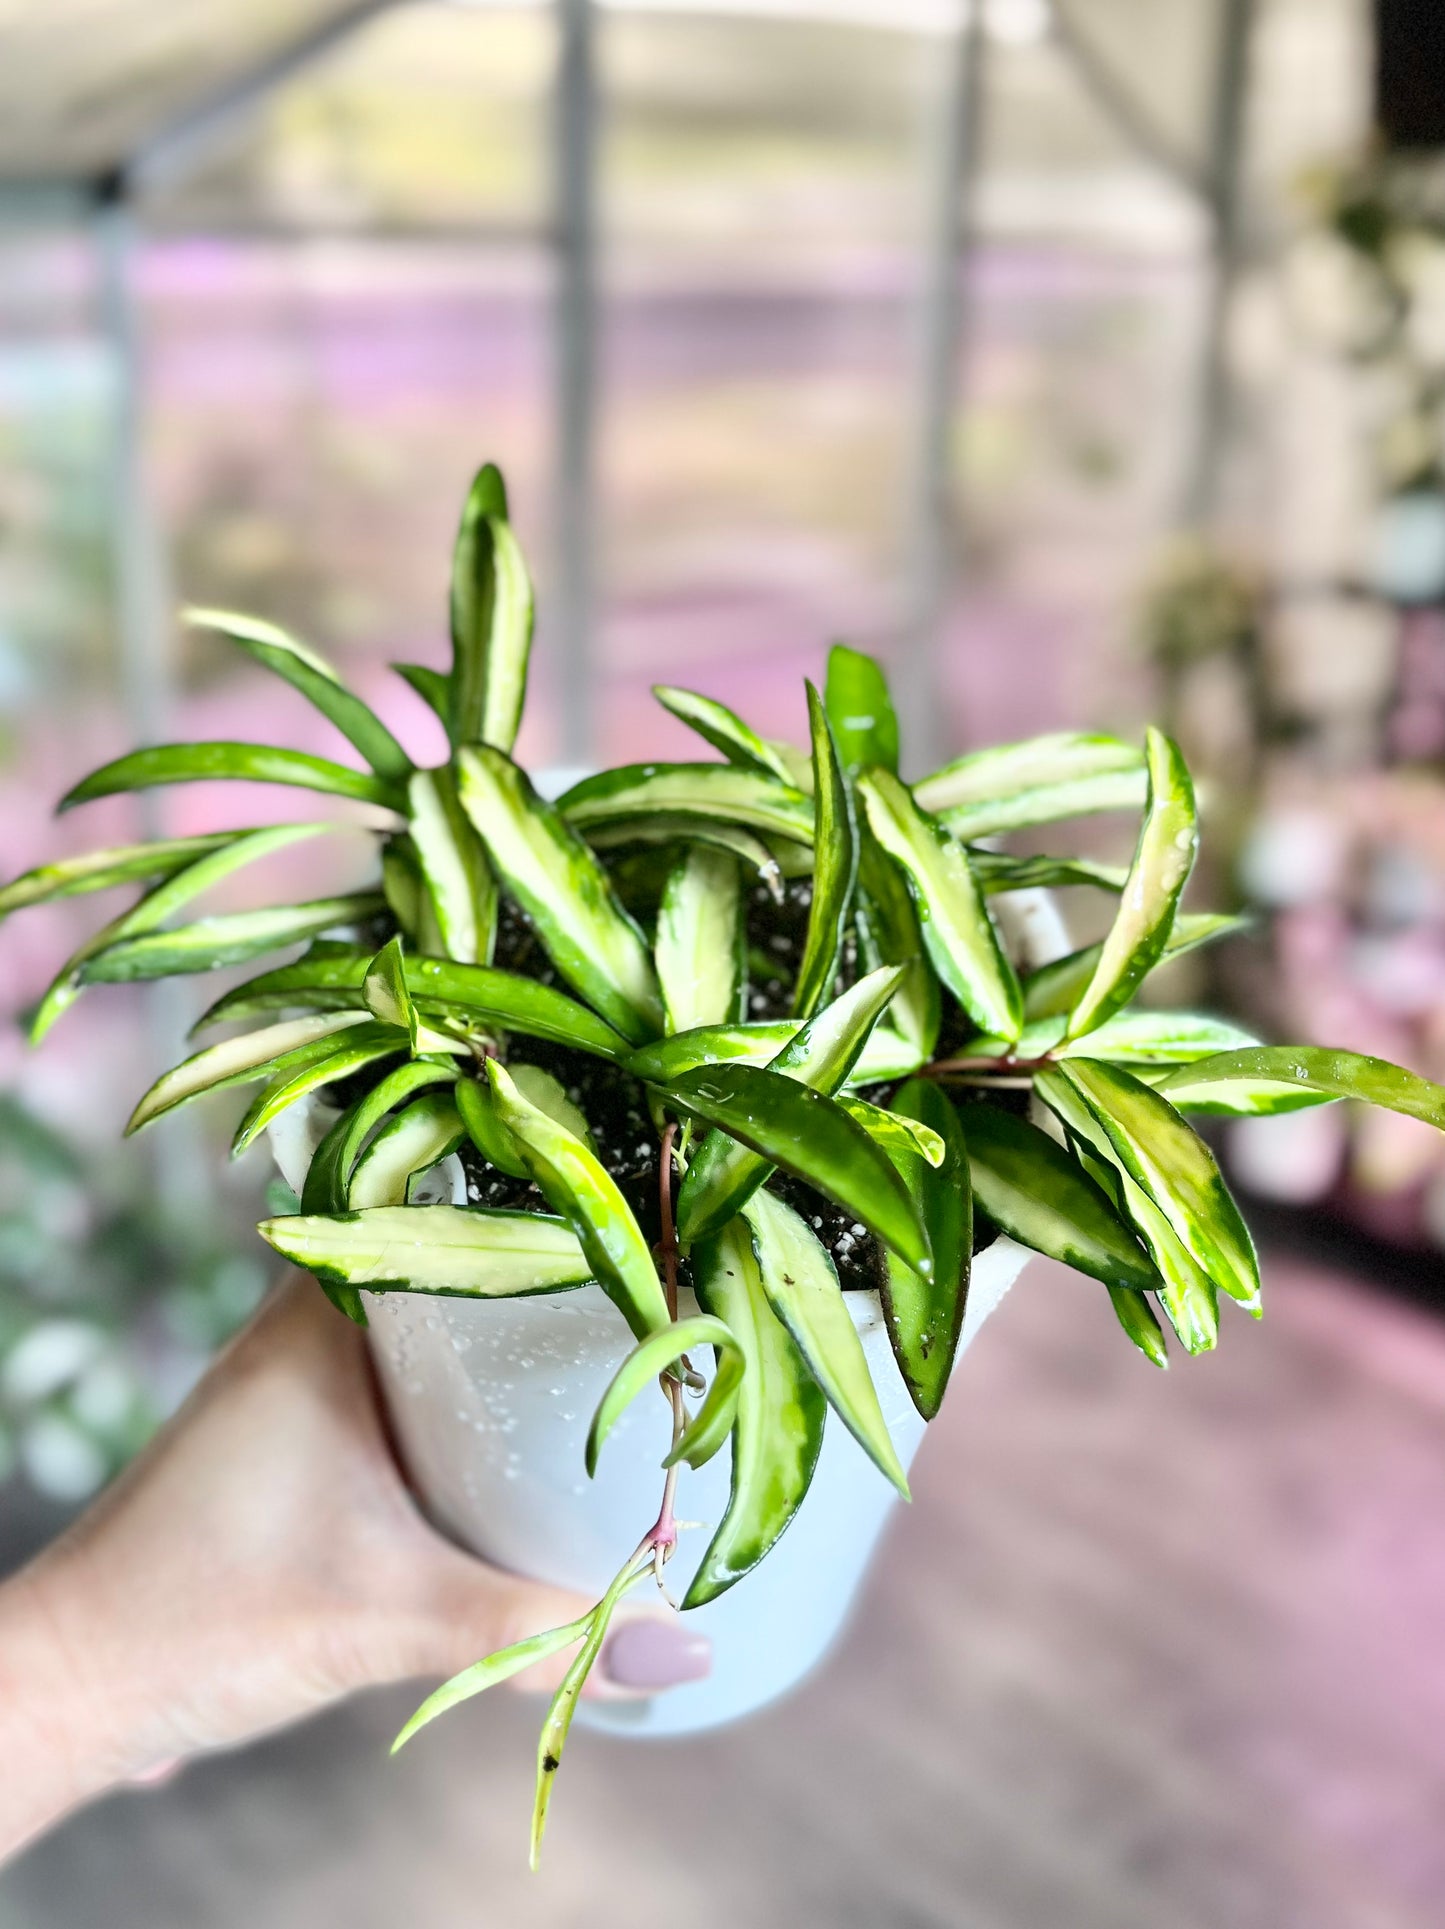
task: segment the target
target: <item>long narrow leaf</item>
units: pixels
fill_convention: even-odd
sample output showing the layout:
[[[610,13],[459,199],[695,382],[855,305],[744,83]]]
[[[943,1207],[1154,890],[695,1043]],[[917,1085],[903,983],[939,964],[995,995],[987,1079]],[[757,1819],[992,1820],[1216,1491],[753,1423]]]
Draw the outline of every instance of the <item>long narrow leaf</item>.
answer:
[[[590,1610],[569,1624],[529,1636],[500,1650],[458,1673],[426,1699],[397,1735],[389,1751],[394,1755],[425,1726],[456,1706],[519,1673],[584,1638],[596,1610]]]
[[[878,765],[896,776],[899,768],[899,729],[884,671],[874,658],[840,644],[829,649],[825,690],[826,708],[840,758],[850,772]]]
[[[1247,1229],[1219,1173],[1212,1154],[1172,1106],[1123,1069],[1078,1058],[1036,1076],[1036,1090],[1072,1130],[1079,1130],[1080,1108],[1087,1115],[1089,1134],[1101,1153],[1144,1192],[1202,1273],[1233,1297],[1249,1304],[1257,1299],[1259,1290],[1258,1264]],[[1151,1239],[1156,1264],[1162,1263]]]
[[[926,1230],[892,1163],[861,1126],[828,1096],[775,1071],[734,1063],[690,1073],[660,1089],[669,1103],[683,1113],[717,1127],[771,1163],[798,1176],[853,1215],[918,1271],[929,1274],[932,1264]],[[678,1237],[691,1241],[718,1229],[714,1215],[685,1220],[680,1193]]]
[[[890,1253],[886,1257],[880,1292],[886,1325],[897,1363],[914,1405],[924,1420],[932,1420],[940,1409],[962,1333],[971,1273],[973,1209],[967,1153],[956,1110],[934,1082],[915,1078],[896,1094],[892,1104],[899,1118],[928,1130],[940,1145],[941,1159],[934,1161],[915,1152],[897,1161],[928,1232],[934,1262],[932,1275],[925,1277]]]
[[[671,816],[714,817],[763,834],[810,845],[813,840],[813,809],[805,793],[759,772],[724,764],[644,764],[610,770],[579,782],[559,800],[559,809],[575,828],[588,834],[598,825],[655,812]]]
[[[493,1059],[486,1068],[501,1119],[515,1138],[532,1177],[552,1206],[570,1222],[597,1278],[639,1341],[670,1324],[669,1309],[649,1248],[619,1187],[582,1140],[525,1098],[503,1068]]]
[[[277,1063],[272,1076],[244,1116],[232,1140],[231,1155],[239,1158],[272,1120],[315,1089],[341,1079],[406,1048],[405,1037],[393,1027],[373,1023],[358,1025],[343,1033],[331,1054],[317,1058],[307,1046]]]
[[[807,1019],[826,998],[834,982],[850,917],[858,863],[857,841],[852,800],[823,702],[811,682],[806,684],[811,733],[816,833],[812,895],[804,950],[792,1000],[795,1015]]]
[[[760,838],[738,826],[703,816],[655,812],[622,817],[586,827],[583,834],[592,849],[603,851],[638,845],[707,846],[738,858],[766,886],[776,902],[783,897],[783,871],[777,856]],[[786,848],[801,853],[803,873],[811,873],[812,851],[801,845],[791,845]]]
[[[128,1136],[157,1118],[203,1094],[267,1077],[277,1061],[303,1046],[317,1044],[324,1054],[338,1034],[365,1021],[365,1013],[303,1016],[229,1039],[196,1054],[161,1075],[137,1104],[125,1129]]]
[[[699,844],[687,848],[670,873],[658,912],[654,962],[663,997],[666,1027],[669,1034],[741,1020],[746,991],[744,964],[745,922],[737,863],[731,855]]]
[[[347,1193],[347,1209],[356,1210],[385,1206],[406,1206],[412,1181],[458,1149],[466,1136],[454,1098],[449,1092],[426,1091],[393,1114],[355,1164]]]
[[[828,1402],[863,1449],[906,1500],[910,1497],[906,1476],[887,1428],[862,1345],[829,1255],[796,1212],[767,1191],[759,1191],[743,1211],[752,1232],[760,1277],[773,1311],[788,1330]]]
[[[619,1573],[587,1621],[582,1646],[553,1698],[542,1727],[538,1745],[536,1786],[530,1839],[530,1865],[534,1874],[538,1868],[550,1799],[576,1705],[604,1641],[618,1602],[647,1569],[647,1561],[634,1558]]]
[[[691,1609],[719,1596],[764,1558],[791,1522],[810,1485],[822,1445],[827,1403],[790,1334],[773,1312],[763,1287],[751,1235],[740,1217],[715,1238],[695,1246],[692,1257],[695,1291],[703,1308],[726,1323],[746,1362],[738,1394],[732,1437],[730,1498],[725,1512],[685,1597],[684,1608]]]
[[[335,669],[322,657],[274,624],[233,612],[192,607],[182,612],[189,625],[223,634],[253,658],[292,685],[350,741],[380,778],[404,779],[413,766],[404,749],[373,711],[344,685]]]
[[[976,1201],[1001,1230],[1017,1241],[1107,1285],[1144,1291],[1160,1284],[1153,1267],[1100,1188],[1054,1139],[1023,1119],[988,1105],[972,1104],[959,1114]]]
[[[394,937],[376,955],[367,967],[362,985],[362,994],[368,1009],[378,1021],[394,1025],[405,1032],[412,1052],[417,1053],[419,1020],[405,981],[405,959],[400,937]]]
[[[558,971],[614,1028],[637,1044],[663,1030],[662,1001],[648,950],[634,922],[622,908],[599,861],[553,807],[540,798],[523,772],[497,749],[484,747],[461,750],[458,759],[460,797],[505,887],[532,920],[539,939]]]
[[[254,911],[216,915],[174,929],[121,938],[82,963],[79,975],[82,983],[132,983],[213,970],[251,960],[266,953],[300,943],[323,932],[363,923],[385,907],[381,893],[358,893],[352,895]]]
[[[461,804],[451,771],[445,769],[414,772],[409,784],[410,835],[444,955],[458,962],[490,964],[495,940],[498,909],[497,886],[481,840]]]
[[[482,1026],[496,1026],[610,1059],[624,1058],[629,1044],[590,1010],[554,988],[500,969],[411,956],[404,961],[406,987],[424,1015],[439,1019],[454,1015]],[[267,1011],[302,1008],[357,1009],[363,1006],[362,984],[371,959],[364,951],[343,949],[312,954],[291,965],[252,979],[217,1001],[200,1019],[196,1028]]]
[[[869,974],[798,1030],[767,1064],[769,1069],[830,1095],[838,1090],[853,1070],[873,1028],[904,975],[899,967],[884,968]],[[768,1177],[769,1163],[725,1133],[710,1133],[693,1155],[678,1198],[678,1232],[685,1245],[720,1229]],[[648,1080],[664,1088],[684,1074],[669,1070]],[[724,1062],[720,1051],[707,1062]]]
[[[661,1082],[710,1064],[735,1061],[770,1066],[803,1028],[794,1019],[702,1026],[679,1033],[630,1053],[625,1062],[627,1071],[646,1082]]]
[[[524,558],[508,522],[505,486],[495,465],[487,464],[478,474],[469,493],[454,551],[451,596],[452,659],[450,724],[454,745],[485,743],[509,752],[515,740],[524,702],[534,619],[533,593]]]
[[[40,866],[18,877],[0,891],[0,919],[35,904],[111,888],[122,884],[172,876],[199,858],[222,849],[249,834],[244,831],[226,831],[95,851]]]
[[[1148,801],[1135,853],[1116,919],[1105,939],[1093,974],[1069,1015],[1069,1035],[1076,1038],[1094,1029],[1130,1001],[1140,984],[1161,958],[1198,846],[1198,825],[1192,782],[1177,745],[1153,728],[1147,733]]]
[[[565,1220],[528,1212],[511,1212],[442,1205],[382,1207],[336,1215],[295,1215],[264,1221],[258,1231],[278,1253],[327,1281],[372,1292],[413,1292],[463,1298],[520,1297],[579,1286],[592,1280],[592,1266]]]
[[[399,663],[394,663],[389,667],[406,682],[434,713],[451,737],[451,680],[449,676],[428,666]]]
[[[37,1044],[56,1020],[81,993],[81,972],[86,963],[113,944],[156,929],[194,900],[244,866],[331,827],[321,824],[295,824],[230,835],[225,842],[169,874],[130,908],[93,935],[66,961],[45,993],[30,1024],[30,1041]]]
[[[962,846],[917,809],[904,786],[886,771],[874,770],[859,778],[859,788],[875,838],[906,874],[919,915],[925,947],[939,977],[983,1030],[1016,1037],[1022,1023],[1022,1002],[1017,979],[1005,955]]]
[[[331,1211],[344,1211],[349,1207],[351,1183],[359,1160],[371,1135],[393,1113],[420,1094],[441,1085],[454,1085],[457,1081],[456,1067],[411,1059],[392,1069],[368,1092],[350,1106],[345,1113],[347,1125],[334,1154],[333,1193],[327,1204]]]
[[[1085,1056],[1115,1063],[1147,1065],[1188,1064],[1218,1054],[1259,1045],[1257,1038],[1224,1020],[1198,1013],[1131,1009],[1120,1011],[1096,1029],[1059,1047],[1059,1056]]]
[[[231,779],[294,786],[401,810],[404,796],[398,783],[295,750],[228,740],[159,746],[138,750],[104,765],[79,782],[62,799],[57,809],[62,812],[96,798],[177,783]]]
[[[1039,968],[1023,981],[1025,1017],[1030,1021],[1068,1013],[1093,978],[1103,949],[1102,942],[1076,951]],[[1249,928],[1249,919],[1227,915],[1177,913],[1157,962],[1160,966],[1202,945],[1235,935]]]
[[[585,1462],[589,1476],[595,1475],[599,1454],[613,1428],[631,1403],[693,1349],[709,1345],[716,1347],[726,1364],[721,1364],[713,1385],[722,1382],[726,1391],[735,1387],[743,1372],[743,1356],[727,1324],[712,1315],[700,1314],[676,1322],[649,1336],[628,1355],[607,1387],[593,1417],[586,1442]]]
[[[942,815],[955,836],[968,840],[1077,815],[1140,807],[1145,793],[1144,760],[1137,747],[1107,736],[1061,733],[966,755],[915,786],[915,798],[922,809]]]
[[[659,703],[716,749],[732,764],[757,770],[786,784],[792,783],[789,768],[774,746],[760,736],[727,706],[694,692],[672,686],[653,686],[653,695]]]
[[[1299,1104],[1349,1098],[1414,1117],[1445,1131],[1445,1087],[1380,1059],[1348,1052],[1312,1047],[1257,1047],[1223,1052],[1172,1074],[1154,1089],[1174,1108],[1201,1111],[1265,1113],[1295,1109]]]
[[[1025,890],[1052,889],[1086,886],[1117,893],[1123,890],[1128,878],[1128,870],[1077,858],[1064,858],[1045,855],[1018,857],[970,846],[968,852],[971,867],[980,886],[990,896]]]

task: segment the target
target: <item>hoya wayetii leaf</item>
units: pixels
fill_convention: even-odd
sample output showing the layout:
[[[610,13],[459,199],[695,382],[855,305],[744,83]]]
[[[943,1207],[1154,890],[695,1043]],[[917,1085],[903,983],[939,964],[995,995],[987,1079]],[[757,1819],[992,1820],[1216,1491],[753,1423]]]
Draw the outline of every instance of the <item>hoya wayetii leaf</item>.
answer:
[[[721,753],[730,763],[757,770],[788,784],[792,781],[789,766],[776,747],[761,737],[735,713],[722,703],[694,692],[671,686],[659,685],[653,687],[653,694],[659,703]]]
[[[1145,762],[1137,747],[1107,736],[1061,733],[967,754],[914,787],[919,807],[942,817],[955,837],[970,840],[1060,819],[1104,811],[1137,809],[1145,798]]]
[[[838,643],[829,651],[825,691],[826,708],[840,759],[849,771],[878,766],[896,775],[899,768],[899,726],[883,670],[874,658]]]
[[[886,1254],[880,1295],[891,1345],[910,1398],[925,1421],[937,1416],[962,1334],[971,1272],[973,1205],[967,1154],[955,1107],[936,1083],[916,1078],[903,1086],[891,1102],[899,1120],[926,1129],[939,1146],[941,1157],[933,1160],[918,1149],[895,1159],[927,1229],[934,1262],[931,1276],[924,1276],[892,1253]]]
[[[737,862],[731,855],[700,843],[685,849],[668,878],[658,912],[653,955],[664,1004],[666,1028],[669,1034],[740,1020],[745,992],[745,921]]]
[[[509,524],[505,486],[495,465],[487,464],[479,471],[467,499],[454,551],[451,598],[453,661],[448,718],[454,745],[485,743],[509,752],[515,740],[524,703],[534,620],[534,599],[529,575],[519,544]]]
[[[823,703],[810,682],[807,686],[812,742],[816,834],[812,893],[804,952],[799,968],[793,1002],[794,1014],[806,1019],[825,998],[834,981],[850,917],[858,859],[852,800]]]

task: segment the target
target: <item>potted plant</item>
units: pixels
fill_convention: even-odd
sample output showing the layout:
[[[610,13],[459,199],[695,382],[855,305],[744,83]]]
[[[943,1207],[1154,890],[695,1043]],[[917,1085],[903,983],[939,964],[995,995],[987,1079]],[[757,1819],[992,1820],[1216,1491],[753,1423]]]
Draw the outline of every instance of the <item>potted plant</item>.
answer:
[[[675,688],[656,692],[721,758],[603,770],[547,802],[511,756],[525,691],[534,602],[499,474],[485,467],[469,492],[452,567],[450,671],[400,667],[447,727],[448,761],[423,769],[322,660],[271,625],[227,614],[194,613],[305,694],[353,743],[366,768],[269,746],[212,742],[136,750],[81,780],[61,806],[155,785],[224,776],[294,785],[375,806],[378,882],[363,893],[174,922],[201,893],[242,866],[327,826],[307,823],[140,844],[43,866],[0,891],[0,910],[134,881],[146,892],[67,961],[36,1012],[37,1038],[88,985],[199,972],[307,948],[224,993],[199,1023],[240,1027],[163,1075],[138,1104],[130,1130],[222,1087],[257,1086],[232,1142],[239,1153],[270,1129],[297,1196],[259,1228],[273,1248],[312,1272],[341,1314],[373,1328],[403,1447],[437,1516],[491,1555],[598,1593],[587,1615],[486,1658],[431,1696],[400,1736],[553,1650],[577,1648],[539,1743],[533,1858],[576,1702],[619,1602],[644,1577],[686,1573],[681,1612],[729,1616],[722,1697],[681,1718],[695,1725],[767,1698],[814,1661],[837,1622],[923,1427],[937,1412],[960,1348],[1033,1248],[1099,1282],[1130,1341],[1163,1367],[1168,1326],[1190,1354],[1215,1345],[1220,1294],[1259,1314],[1259,1273],[1248,1233],[1187,1113],[1259,1113],[1358,1097],[1442,1124],[1445,1091],[1401,1069],[1342,1052],[1262,1046],[1229,1024],[1136,1001],[1156,965],[1235,929],[1239,920],[1180,910],[1198,839],[1189,773],[1170,739],[1061,735],[966,756],[909,788],[884,678],[866,655],[834,649],[823,698],[810,686],[808,752],[758,733],[721,704]],[[1002,853],[982,840],[1076,815],[1122,808],[1143,812],[1131,866]],[[1046,957],[1037,936],[1040,890],[1081,884],[1118,903],[1102,941]],[[708,1521],[680,1557],[678,1505]]]

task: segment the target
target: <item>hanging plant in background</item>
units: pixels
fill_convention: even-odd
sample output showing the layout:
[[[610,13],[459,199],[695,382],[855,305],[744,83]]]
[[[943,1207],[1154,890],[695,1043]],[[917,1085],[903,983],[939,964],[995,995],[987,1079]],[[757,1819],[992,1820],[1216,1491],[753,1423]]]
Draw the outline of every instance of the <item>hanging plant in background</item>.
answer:
[[[533,597],[497,470],[483,468],[469,494],[453,563],[451,669],[400,668],[445,725],[452,751],[440,768],[421,768],[324,661],[270,624],[212,611],[195,615],[308,696],[360,753],[359,767],[268,745],[209,743],[143,748],[85,777],[61,806],[157,785],[227,776],[296,786],[377,806],[375,887],[343,896],[177,921],[208,888],[324,822],[159,841],[43,866],[0,891],[0,911],[134,881],[145,893],[67,961],[35,1014],[37,1038],[90,986],[201,972],[307,947],[221,996],[198,1027],[241,1027],[163,1075],[136,1107],[131,1130],[222,1087],[254,1087],[232,1143],[241,1153],[289,1108],[316,1094],[337,1108],[294,1206],[259,1229],[275,1249],[311,1272],[342,1314],[364,1325],[366,1292],[491,1298],[601,1285],[636,1341],[593,1417],[584,1455],[592,1471],[620,1414],[659,1387],[673,1418],[657,1508],[597,1605],[579,1620],[488,1657],[431,1696],[399,1737],[553,1650],[578,1650],[541,1734],[533,1860],[572,1714],[618,1603],[649,1572],[662,1581],[679,1533],[674,1501],[684,1471],[730,1451],[732,1496],[685,1598],[684,1612],[745,1581],[805,1502],[829,1407],[897,1489],[908,1491],[843,1294],[877,1286],[900,1371],[921,1415],[937,1414],[962,1329],[972,1254],[999,1230],[1099,1282],[1130,1342],[1163,1367],[1168,1329],[1190,1354],[1215,1346],[1221,1295],[1258,1315],[1261,1283],[1249,1234],[1189,1113],[1266,1113],[1356,1097],[1445,1124],[1445,1090],[1378,1060],[1310,1048],[1268,1048],[1223,1021],[1137,1002],[1155,967],[1237,928],[1237,919],[1180,910],[1198,844],[1194,791],[1178,749],[1155,730],[1142,748],[1104,736],[1057,735],[968,755],[910,787],[900,776],[897,726],[881,671],[866,655],[834,649],[823,697],[809,685],[807,750],[764,736],[718,702],[675,688],[656,693],[721,759],[607,769],[549,803],[513,759],[532,635]],[[1117,905],[1103,940],[1021,976],[989,909],[1003,893],[1079,884]],[[1142,813],[1128,870],[986,847],[1005,833],[1106,810]],[[424,1174],[459,1153],[471,1178],[469,1206],[412,1203]],[[690,1285],[702,1311],[678,1318],[679,1283]]]

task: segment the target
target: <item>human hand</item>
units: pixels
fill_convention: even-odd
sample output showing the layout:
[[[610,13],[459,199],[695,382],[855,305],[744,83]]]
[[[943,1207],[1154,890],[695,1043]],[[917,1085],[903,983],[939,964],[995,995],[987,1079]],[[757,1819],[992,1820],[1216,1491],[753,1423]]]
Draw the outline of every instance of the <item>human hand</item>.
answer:
[[[69,1533],[0,1591],[0,1748],[9,1767],[0,1782],[0,1855],[8,1852],[70,1808],[121,1782],[149,1779],[175,1760],[257,1737],[367,1686],[419,1675],[450,1675],[491,1650],[576,1617],[591,1601],[493,1569],[450,1545],[420,1517],[388,1447],[362,1335],[332,1311],[311,1282],[293,1273],[216,1364],[172,1423]],[[617,1628],[590,1691],[608,1697],[651,1691],[707,1673],[707,1643],[651,1611]],[[556,1686],[570,1657],[564,1652],[518,1678],[520,1687]]]

